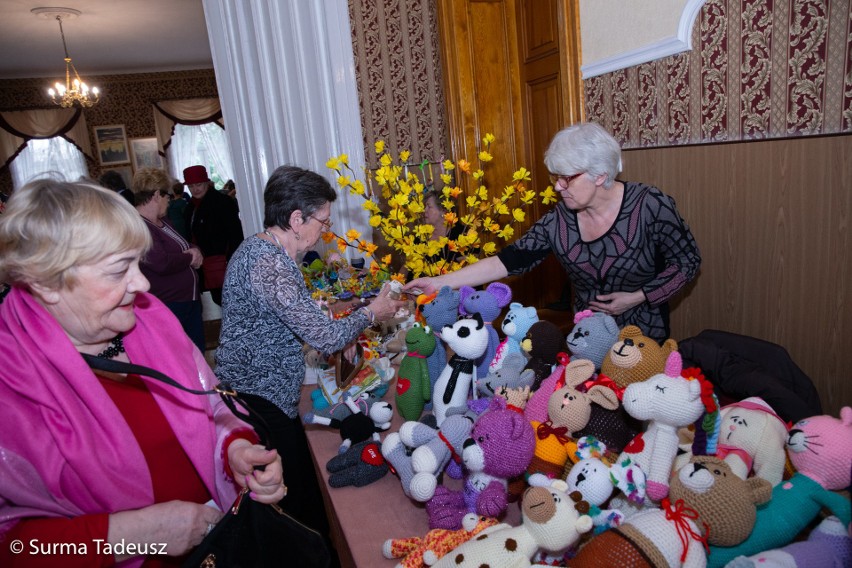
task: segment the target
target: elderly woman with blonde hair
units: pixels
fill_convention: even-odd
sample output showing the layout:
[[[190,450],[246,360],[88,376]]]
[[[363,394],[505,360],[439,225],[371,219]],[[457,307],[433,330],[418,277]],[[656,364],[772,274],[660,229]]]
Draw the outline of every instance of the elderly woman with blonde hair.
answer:
[[[150,293],[159,298],[176,316],[187,334],[203,353],[205,347],[199,277],[197,269],[201,267],[203,259],[200,249],[186,241],[167,217],[167,213],[172,193],[173,180],[164,170],[155,168],[142,168],[134,175],[132,186],[136,208],[144,220],[152,239],[152,245],[140,263],[141,271],[150,283]]]
[[[39,179],[14,193],[0,222],[0,280],[13,286],[0,305],[0,456],[0,542],[0,566],[59,564],[66,566],[106,565],[127,560],[126,566],[157,565],[168,556],[183,556],[199,543],[244,486],[258,502],[275,503],[285,495],[280,456],[258,445],[256,434],[231,413],[218,397],[194,395],[138,375],[96,371],[88,365],[82,354],[155,368],[188,388],[209,390],[218,382],[171,312],[151,293],[138,265],[152,243],[149,230],[136,210],[117,194],[91,185]],[[27,543],[23,554],[13,554],[17,542]]]

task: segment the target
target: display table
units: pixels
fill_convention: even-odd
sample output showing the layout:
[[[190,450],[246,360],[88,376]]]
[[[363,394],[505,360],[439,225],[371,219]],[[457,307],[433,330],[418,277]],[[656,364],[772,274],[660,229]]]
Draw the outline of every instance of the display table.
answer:
[[[398,478],[391,472],[378,481],[365,487],[332,488],[328,486],[328,474],[325,468],[326,463],[337,454],[341,441],[338,430],[318,425],[306,425],[305,429],[331,524],[332,538],[340,557],[341,566],[367,568],[396,565],[399,561],[383,558],[382,545],[386,539],[422,536],[428,531],[428,520],[424,505],[419,504],[405,496]],[[302,386],[302,395],[300,403],[300,416],[311,409],[310,393],[316,385]],[[510,503],[506,522],[518,524],[520,516],[518,503]],[[397,431],[404,420],[395,412],[390,432]],[[461,481],[446,479],[447,486],[457,489],[461,487]],[[384,398],[393,404],[395,382]]]

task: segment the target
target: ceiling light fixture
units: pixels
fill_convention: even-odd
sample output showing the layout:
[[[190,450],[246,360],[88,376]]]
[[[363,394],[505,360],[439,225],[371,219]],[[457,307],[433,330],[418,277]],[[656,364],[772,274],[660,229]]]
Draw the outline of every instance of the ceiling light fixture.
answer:
[[[64,108],[72,107],[76,104],[86,108],[91,107],[99,101],[99,91],[97,87],[90,88],[80,77],[68,53],[62,22],[63,19],[71,19],[80,16],[81,11],[69,8],[47,7],[45,8],[35,8],[30,11],[38,17],[44,19],[54,19],[58,22],[65,55],[66,74],[64,86],[61,82],[56,82],[54,87],[48,89],[48,94],[54,103]]]

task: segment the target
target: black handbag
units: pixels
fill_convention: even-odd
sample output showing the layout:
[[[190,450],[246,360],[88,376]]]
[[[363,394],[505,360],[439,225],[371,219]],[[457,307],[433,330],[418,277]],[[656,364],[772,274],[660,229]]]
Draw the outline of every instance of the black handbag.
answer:
[[[252,568],[290,566],[297,566],[301,568],[328,568],[331,563],[331,555],[325,539],[321,534],[291,516],[276,504],[268,505],[257,502],[247,497],[248,490],[244,488],[224,516],[193,551],[183,564],[184,568]],[[265,422],[238,393],[222,382],[212,390],[199,390],[187,388],[161,372],[146,367],[82,354],[91,368],[117,373],[130,373],[150,377],[187,392],[200,395],[218,394],[231,411],[255,429],[263,445],[268,446],[268,428]],[[236,403],[246,410],[241,412]]]

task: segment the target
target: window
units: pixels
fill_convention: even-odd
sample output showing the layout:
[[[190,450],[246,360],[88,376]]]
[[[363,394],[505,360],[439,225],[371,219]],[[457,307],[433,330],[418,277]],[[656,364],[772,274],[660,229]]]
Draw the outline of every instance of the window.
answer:
[[[23,150],[10,162],[10,170],[14,189],[16,189],[37,178],[47,176],[64,179],[66,181],[76,181],[83,177],[88,177],[89,173],[83,153],[74,145],[61,137],[57,136],[46,139],[33,139],[29,140]]]
[[[228,141],[223,128],[214,122],[201,125],[193,125],[175,124],[174,131],[167,153],[172,170],[172,175],[179,180],[183,179],[183,169],[193,165],[203,165],[207,168],[208,174],[213,181],[216,189],[221,189],[228,180],[233,178],[234,171],[232,163]]]

